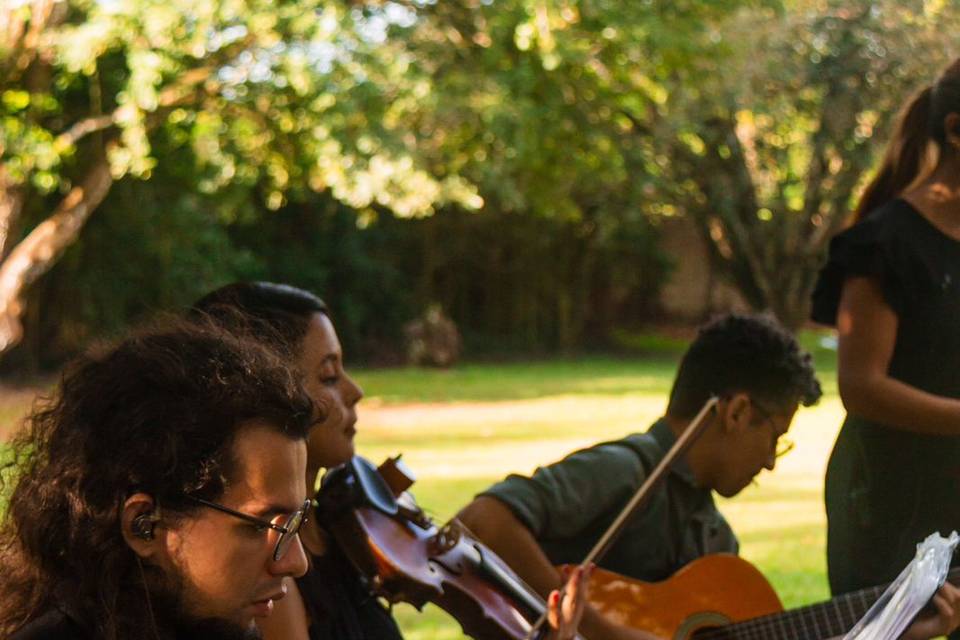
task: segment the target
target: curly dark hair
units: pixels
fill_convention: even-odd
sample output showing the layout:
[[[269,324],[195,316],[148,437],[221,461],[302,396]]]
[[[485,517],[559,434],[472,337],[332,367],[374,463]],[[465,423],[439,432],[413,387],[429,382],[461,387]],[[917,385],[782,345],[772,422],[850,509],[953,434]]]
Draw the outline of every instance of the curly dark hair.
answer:
[[[794,337],[771,316],[728,314],[719,317],[703,326],[683,357],[671,392],[667,413],[671,416],[682,419],[692,419],[711,395],[724,396],[741,391],[772,406],[785,408],[794,403],[810,406],[818,401],[822,392],[814,371],[810,354],[801,349]]]
[[[151,494],[167,516],[186,517],[198,507],[184,498],[188,494],[214,500],[220,497],[233,470],[232,445],[238,431],[254,419],[293,439],[305,439],[312,422],[312,404],[296,379],[272,351],[209,326],[172,320],[142,331],[114,346],[85,356],[67,369],[53,396],[39,402],[14,437],[4,466],[2,497],[9,501],[0,532],[0,637],[5,637],[53,606],[65,606],[81,614],[96,637],[112,640],[143,637],[150,606],[138,560],[121,535],[120,520],[125,499],[136,492]]]
[[[329,314],[325,302],[309,291],[288,285],[261,281],[231,283],[213,291],[196,302],[187,314],[194,318],[206,318],[235,333],[254,336],[260,341],[279,351],[286,357],[294,357],[307,332],[311,317],[315,313]]]

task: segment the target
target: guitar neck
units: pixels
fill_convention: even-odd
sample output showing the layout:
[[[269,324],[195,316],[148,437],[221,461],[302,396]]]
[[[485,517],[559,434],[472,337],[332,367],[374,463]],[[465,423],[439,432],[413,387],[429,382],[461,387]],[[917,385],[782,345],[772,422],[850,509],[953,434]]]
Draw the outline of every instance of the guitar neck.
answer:
[[[820,640],[845,635],[866,613],[889,585],[881,585],[841,595],[827,601],[720,627],[699,630],[693,634],[693,640],[747,640],[765,638],[775,638],[779,640]],[[960,568],[949,571],[947,579],[953,583],[960,581]]]

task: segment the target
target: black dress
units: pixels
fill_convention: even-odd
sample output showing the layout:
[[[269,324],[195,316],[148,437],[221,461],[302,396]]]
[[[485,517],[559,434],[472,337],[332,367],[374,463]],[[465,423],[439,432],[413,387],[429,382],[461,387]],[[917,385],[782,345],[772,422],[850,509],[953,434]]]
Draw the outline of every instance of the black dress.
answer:
[[[364,585],[358,573],[335,544],[331,544],[327,553],[321,556],[313,556],[310,570],[296,582],[311,620],[309,634],[310,640],[402,640],[402,635],[390,613]]]
[[[828,570],[831,589],[835,594],[892,581],[914,555],[916,544],[936,530],[945,535],[960,527],[960,436],[936,436],[913,433],[847,414],[826,469],[825,498],[828,522]],[[821,272],[813,297],[813,320],[834,326],[842,285],[847,276],[869,276],[879,283],[885,300],[899,318],[895,344],[888,372],[891,377],[930,393],[960,399],[960,243],[941,232],[904,200],[897,199],[876,210],[864,220],[835,237],[831,243],[828,262]]]

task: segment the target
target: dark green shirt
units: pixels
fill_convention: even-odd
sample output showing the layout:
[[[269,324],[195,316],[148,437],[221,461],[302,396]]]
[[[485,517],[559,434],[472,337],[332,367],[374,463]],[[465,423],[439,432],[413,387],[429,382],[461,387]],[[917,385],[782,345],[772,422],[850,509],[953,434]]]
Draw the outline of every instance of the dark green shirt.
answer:
[[[647,433],[630,435],[621,440],[600,444],[574,453],[551,465],[538,468],[531,477],[512,475],[488,489],[482,495],[494,497],[507,505],[518,519],[531,531],[553,564],[578,563],[582,560],[676,440],[668,424],[661,418]],[[670,470],[645,507],[632,517],[618,540],[598,566],[646,581],[663,580],[694,559],[710,553],[738,552],[737,540],[727,522],[717,509],[710,491],[697,486],[686,462],[680,459]]]

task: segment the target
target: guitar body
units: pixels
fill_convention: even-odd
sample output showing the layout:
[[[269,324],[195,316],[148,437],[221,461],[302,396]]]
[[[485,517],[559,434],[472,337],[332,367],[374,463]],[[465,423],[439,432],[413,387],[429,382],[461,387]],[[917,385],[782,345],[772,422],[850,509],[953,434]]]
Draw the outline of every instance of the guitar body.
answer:
[[[616,623],[649,631],[664,638],[689,640],[697,629],[725,625],[783,611],[783,607],[776,593],[762,574],[748,562],[734,555],[719,554],[702,557],[684,567],[667,580],[657,583],[646,583],[598,568],[594,571],[591,581],[589,603]]]

